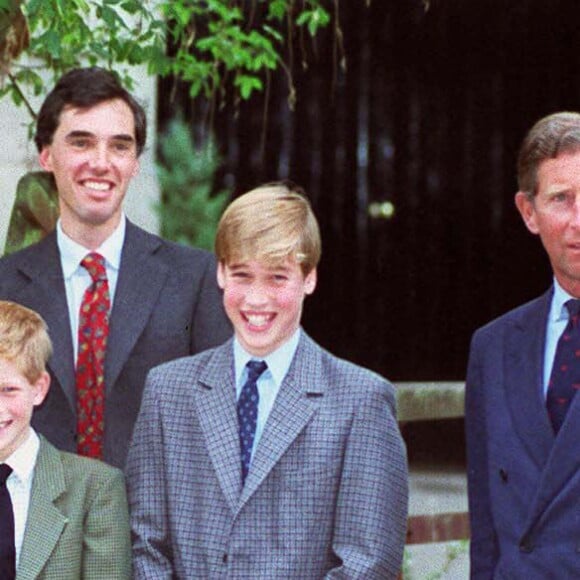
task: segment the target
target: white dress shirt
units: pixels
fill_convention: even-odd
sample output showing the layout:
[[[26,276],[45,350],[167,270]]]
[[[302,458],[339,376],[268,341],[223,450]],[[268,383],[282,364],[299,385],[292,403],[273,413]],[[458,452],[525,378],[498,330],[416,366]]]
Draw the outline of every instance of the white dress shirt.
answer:
[[[23,541],[29,506],[34,470],[36,463],[40,442],[37,434],[30,427],[30,433],[25,442],[8,457],[5,461],[13,470],[6,482],[13,508],[15,529],[16,568],[17,570]]]
[[[60,219],[57,223],[57,242],[60,253],[66,293],[74,351],[75,365],[78,352],[78,328],[79,312],[86,289],[91,285],[92,281],[90,274],[80,263],[90,251],[70,238],[63,230]],[[94,250],[105,258],[105,264],[108,281],[111,304],[112,308],[118,276],[126,228],[126,219],[123,215],[118,226],[109,238],[98,248]]]
[[[257,386],[259,395],[257,425],[251,456],[253,457],[282,383],[287,373],[297,348],[300,336],[300,328],[283,345],[265,357],[256,357],[246,352],[236,338],[234,338],[234,358],[236,385],[236,400],[238,399],[248,376],[247,362],[251,360],[264,360],[268,367],[258,379]]]
[[[544,399],[546,397],[554,359],[559,339],[568,323],[569,317],[569,313],[565,305],[566,302],[574,297],[568,294],[559,284],[554,278],[554,290],[550,310],[548,315],[546,331],[546,340],[544,356],[543,391]]]

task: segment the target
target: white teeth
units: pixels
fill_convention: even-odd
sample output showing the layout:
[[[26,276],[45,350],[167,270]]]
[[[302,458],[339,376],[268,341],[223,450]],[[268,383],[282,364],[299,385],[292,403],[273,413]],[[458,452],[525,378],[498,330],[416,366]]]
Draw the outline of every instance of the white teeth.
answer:
[[[255,326],[262,327],[260,326],[265,326],[268,322],[270,317],[267,315],[247,315],[248,322],[252,325]]]
[[[108,183],[89,181],[85,181],[84,186],[88,188],[100,191],[106,191],[110,189],[110,185]]]

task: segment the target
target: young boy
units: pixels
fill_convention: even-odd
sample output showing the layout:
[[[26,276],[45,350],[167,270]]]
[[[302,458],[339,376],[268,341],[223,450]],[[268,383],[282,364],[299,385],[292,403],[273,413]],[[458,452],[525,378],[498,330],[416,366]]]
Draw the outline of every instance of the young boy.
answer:
[[[123,476],[119,470],[96,461],[59,451],[32,430],[30,423],[34,408],[42,403],[48,391],[50,379],[45,367],[52,350],[45,323],[37,313],[12,302],[0,301],[0,579],[5,580],[76,580],[129,579],[131,572],[128,512]]]
[[[134,569],[136,578],[232,578],[241,579],[396,578],[401,567],[407,515],[407,468],[405,451],[396,422],[393,387],[378,375],[330,355],[299,329],[303,300],[315,290],[320,241],[317,222],[304,195],[287,185],[272,184],[254,190],[236,199],[223,214],[217,233],[218,283],[223,290],[225,309],[235,329],[235,337],[220,347],[158,367],[149,374],[143,403],[128,456],[128,481],[132,520]]]

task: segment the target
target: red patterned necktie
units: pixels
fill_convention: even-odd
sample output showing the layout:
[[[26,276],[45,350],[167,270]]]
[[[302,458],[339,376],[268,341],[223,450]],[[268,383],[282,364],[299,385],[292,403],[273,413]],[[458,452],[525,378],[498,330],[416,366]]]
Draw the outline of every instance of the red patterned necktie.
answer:
[[[104,376],[104,365],[108,331],[108,316],[110,308],[110,297],[104,257],[96,253],[90,253],[80,263],[90,274],[92,282],[84,294],[79,315],[78,342],[78,351],[76,373],[77,403],[77,452],[81,455],[102,459],[104,423],[104,397],[105,393]]]
[[[576,393],[580,388],[580,300],[571,300],[564,303],[570,314],[568,323],[558,342],[548,389],[546,402],[549,415],[555,434],[559,432],[560,428],[564,421],[569,407]]]

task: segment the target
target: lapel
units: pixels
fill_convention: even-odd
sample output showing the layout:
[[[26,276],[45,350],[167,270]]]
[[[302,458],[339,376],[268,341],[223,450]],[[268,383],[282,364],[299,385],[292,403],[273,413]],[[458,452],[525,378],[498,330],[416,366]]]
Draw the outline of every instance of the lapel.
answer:
[[[537,494],[527,523],[530,527],[545,510],[572,477],[577,474],[580,469],[580,454],[578,450],[578,443],[580,439],[580,397],[576,395],[567,414],[566,418],[557,436],[541,476]]]
[[[106,388],[109,392],[115,383],[135,344],[146,325],[169,272],[169,266],[156,253],[163,243],[161,239],[144,231],[127,221],[127,226],[121,259],[118,279],[111,316],[106,360],[105,377]]]
[[[42,437],[34,473],[27,521],[31,524],[26,526],[17,576],[20,580],[37,578],[51,556],[67,523],[67,519],[54,504],[55,500],[61,496],[66,490],[63,467],[60,457],[59,452]]]
[[[258,488],[288,448],[304,428],[318,407],[318,399],[324,392],[324,383],[319,348],[302,330],[300,341],[293,361],[281,387],[254,456],[248,477],[242,490],[239,438],[234,378],[233,344],[232,339],[215,350],[200,377],[194,403],[211,461],[220,486],[232,513],[236,514]]]
[[[557,437],[555,437],[547,414],[543,392],[543,369],[546,323],[552,296],[551,289],[526,309],[520,312],[510,332],[506,334],[506,374],[507,396],[511,415],[518,434],[538,468],[539,476],[536,494],[529,510],[524,529],[530,529],[566,484],[580,468],[580,456],[577,447],[580,436],[580,397],[576,396],[568,412],[567,417]],[[529,385],[534,385],[533,394],[530,393]]]
[[[51,357],[48,365],[64,392],[72,408],[75,409],[75,379],[73,347],[68,308],[59,252],[56,240],[56,234],[54,231],[24,254],[18,268],[20,273],[30,281],[17,296],[18,301],[41,313],[48,326],[55,354]]]
[[[300,340],[295,355],[288,372],[281,386],[252,460],[252,464],[242,491],[238,508],[238,512],[256,491],[289,447],[303,430],[317,410],[325,389],[325,383],[320,356],[320,349],[302,330]]]
[[[214,351],[199,380],[195,394],[194,404],[207,447],[210,459],[220,486],[232,513],[236,510],[241,489],[241,466],[234,378],[233,341],[231,339]]]
[[[509,409],[517,434],[533,459],[539,471],[543,470],[553,447],[554,435],[547,414],[543,394],[543,369],[546,323],[552,296],[552,289],[527,307],[519,311],[510,328],[506,331],[505,370],[505,386]]]

